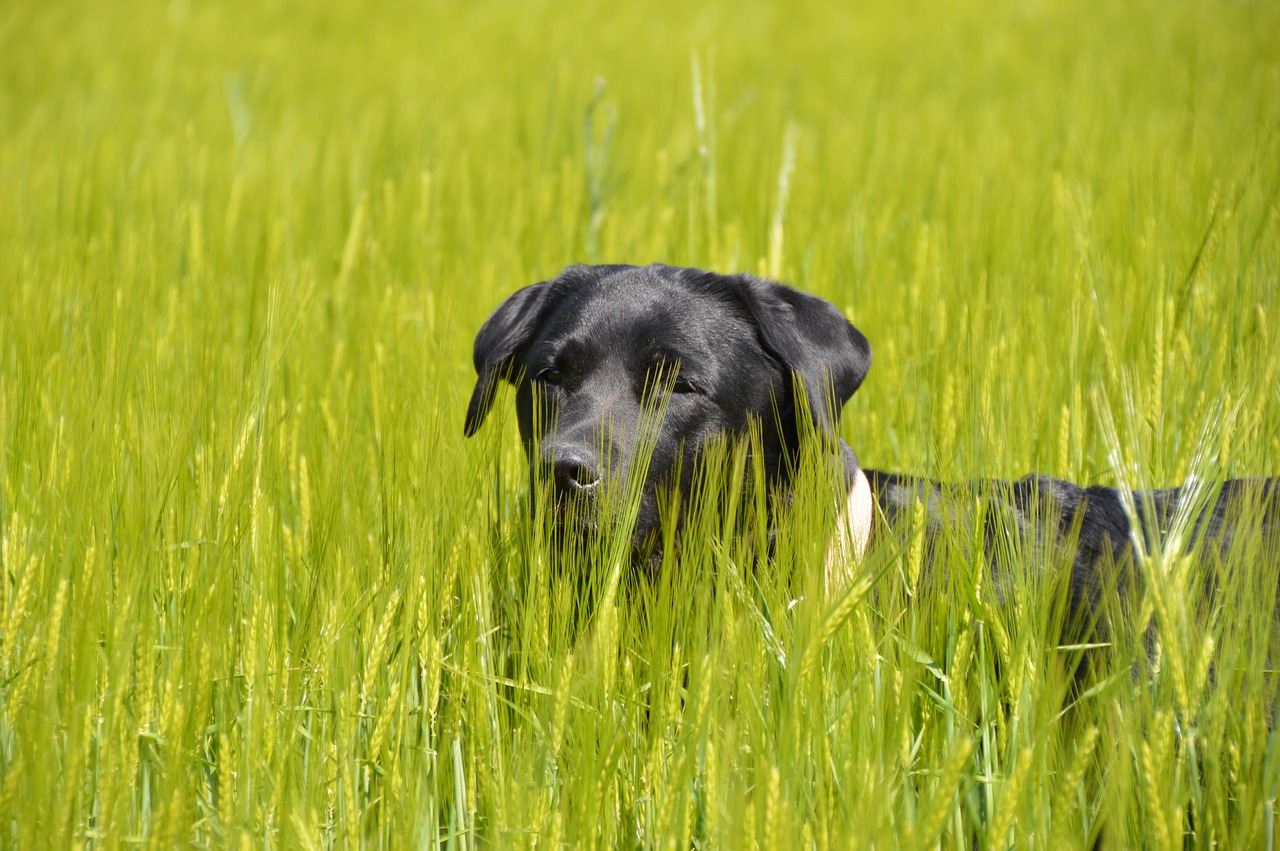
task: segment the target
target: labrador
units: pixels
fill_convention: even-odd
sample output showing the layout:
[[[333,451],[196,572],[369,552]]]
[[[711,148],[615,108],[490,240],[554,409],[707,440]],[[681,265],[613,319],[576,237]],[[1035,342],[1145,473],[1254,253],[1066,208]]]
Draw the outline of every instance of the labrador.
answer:
[[[608,481],[630,478],[638,441],[652,442],[632,544],[640,561],[660,559],[660,491],[665,487],[689,494],[701,449],[716,437],[744,434],[754,425],[770,488],[783,494],[790,488],[803,440],[819,440],[822,453],[836,462],[842,507],[827,562],[828,584],[841,581],[841,569],[858,560],[875,534],[907,526],[924,509],[931,548],[945,526],[966,523],[950,497],[957,489],[978,494],[987,506],[977,536],[988,540],[987,557],[997,549],[994,538],[1014,534],[1037,547],[1068,548],[1072,606],[1087,609],[1094,604],[1118,565],[1131,563],[1135,547],[1155,548],[1186,500],[1196,500],[1190,532],[1221,550],[1229,545],[1233,516],[1247,510],[1268,534],[1280,529],[1280,502],[1276,478],[1227,481],[1207,497],[1178,488],[1128,493],[1102,486],[1085,487],[1045,476],[952,485],[860,468],[856,453],[839,437],[840,410],[868,375],[872,352],[866,337],[829,302],[784,285],[743,274],[729,275],[672,266],[575,265],[550,280],[527,286],[507,298],[481,327],[473,348],[477,379],[466,414],[465,435],[474,435],[489,413],[500,381],[515,384],[519,430],[529,460],[532,485],[544,481],[554,494],[558,522],[590,529]],[[663,414],[653,433],[645,436],[646,414],[660,394]]]

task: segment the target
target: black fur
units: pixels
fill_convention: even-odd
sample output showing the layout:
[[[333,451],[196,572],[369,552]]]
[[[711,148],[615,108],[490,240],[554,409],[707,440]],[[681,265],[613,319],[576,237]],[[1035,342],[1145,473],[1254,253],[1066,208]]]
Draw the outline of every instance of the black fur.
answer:
[[[765,469],[773,486],[786,490],[806,410],[832,457],[841,459],[849,482],[859,466],[855,455],[839,437],[840,410],[865,379],[872,357],[867,339],[830,303],[785,286],[746,275],[725,276],[692,268],[615,266],[571,266],[554,279],[523,288],[502,303],[479,331],[473,352],[478,378],[467,413],[464,432],[474,434],[487,416],[500,378],[516,385],[518,420],[533,480],[544,474],[564,503],[590,509],[608,479],[626,479],[642,413],[657,381],[675,381],[645,480],[635,547],[652,557],[659,527],[658,493],[664,481],[688,494],[699,449],[714,436],[744,432],[752,420],[759,422]],[[1036,475],[1013,482],[983,481],[957,486],[866,470],[881,521],[894,529],[924,502],[932,529],[957,520],[951,490],[980,493],[991,507],[987,523],[1012,523],[1034,547],[1071,547],[1071,595],[1078,608],[1090,609],[1109,580],[1099,571],[1128,563],[1134,543],[1119,490],[1084,486]],[[1253,500],[1264,529],[1280,529],[1277,479],[1227,481],[1198,514],[1193,533],[1228,546],[1230,507]],[[1183,491],[1171,489],[1134,494],[1143,539],[1149,547],[1173,516]],[[590,510],[576,512],[590,524]]]
[[[787,453],[798,445],[800,409],[808,408],[823,433],[836,442],[840,409],[866,376],[871,352],[866,339],[828,302],[786,287],[744,275],[728,276],[656,265],[571,267],[552,280],[523,288],[500,305],[477,335],[474,357],[478,378],[467,413],[465,432],[470,436],[480,427],[491,405],[497,380],[505,379],[516,385],[518,422],[534,479],[544,471],[561,497],[589,507],[608,478],[626,479],[641,417],[657,382],[674,382],[646,476],[635,539],[637,548],[653,554],[659,525],[658,486],[666,480],[687,494],[695,471],[695,455],[707,440],[722,434],[744,432],[753,418],[761,424],[763,460],[774,481],[785,480],[790,463]],[[792,376],[799,376],[809,395],[803,405],[796,405]]]

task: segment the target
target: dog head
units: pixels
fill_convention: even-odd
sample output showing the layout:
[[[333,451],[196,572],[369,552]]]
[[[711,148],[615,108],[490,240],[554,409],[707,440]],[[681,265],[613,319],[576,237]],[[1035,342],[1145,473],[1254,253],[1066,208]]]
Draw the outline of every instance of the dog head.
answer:
[[[497,384],[504,380],[516,385],[518,422],[534,485],[545,481],[560,507],[573,506],[574,523],[589,527],[606,482],[629,480],[638,441],[648,426],[652,454],[645,472],[634,546],[651,554],[660,524],[659,492],[664,485],[688,495],[699,451],[715,436],[744,434],[752,420],[758,421],[765,469],[773,482],[783,484],[802,435],[812,433],[836,450],[841,408],[862,382],[871,363],[868,340],[829,302],[782,285],[745,275],[730,276],[666,266],[579,266],[515,292],[495,310],[475,338],[474,359],[478,377],[466,415],[465,434],[478,431],[493,403]],[[651,420],[654,409],[663,411],[659,421]]]

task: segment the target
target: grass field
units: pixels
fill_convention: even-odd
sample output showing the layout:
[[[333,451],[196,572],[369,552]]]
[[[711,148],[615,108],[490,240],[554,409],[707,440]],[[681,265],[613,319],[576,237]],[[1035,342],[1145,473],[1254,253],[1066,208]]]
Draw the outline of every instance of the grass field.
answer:
[[[475,848],[1090,847],[1274,847],[1280,766],[1267,653],[1276,580],[1256,546],[1234,553],[1212,605],[1176,548],[1138,565],[1149,585],[1088,691],[1068,697],[1069,666],[1085,650],[1057,647],[1055,567],[1011,553],[1020,578],[1002,601],[956,545],[943,587],[921,591],[918,551],[872,551],[847,595],[829,600],[819,586],[827,516],[804,498],[782,523],[778,556],[753,568],[755,542],[707,512],[656,576],[640,576],[603,557],[580,585],[547,567],[555,558],[527,517],[528,490],[508,392],[477,439],[462,438],[474,332],[504,295],[576,261],[661,262],[773,275],[836,302],[873,343],[872,374],[846,410],[842,430],[866,466],[952,479],[1042,472],[1086,483],[1158,485],[1280,472],[1280,8],[1273,2],[782,4],[319,3],[47,2],[0,7],[0,847]]]

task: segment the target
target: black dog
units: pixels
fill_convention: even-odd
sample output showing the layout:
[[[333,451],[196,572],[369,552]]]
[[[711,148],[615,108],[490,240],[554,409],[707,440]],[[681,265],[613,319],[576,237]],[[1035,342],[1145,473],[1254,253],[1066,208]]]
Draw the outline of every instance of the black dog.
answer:
[[[499,379],[516,384],[519,427],[535,483],[544,473],[561,506],[573,506],[577,521],[589,525],[600,492],[611,477],[626,479],[645,410],[655,394],[669,392],[645,477],[634,545],[643,558],[655,559],[661,514],[658,493],[664,483],[688,494],[701,448],[716,435],[744,433],[752,421],[757,422],[764,467],[773,487],[786,492],[803,436],[822,441],[825,452],[840,461],[846,503],[830,561],[861,553],[876,524],[898,527],[925,505],[931,529],[956,518],[945,497],[949,487],[924,480],[861,470],[855,454],[837,435],[841,408],[866,378],[872,356],[868,341],[831,303],[785,286],[745,275],[724,276],[693,268],[614,266],[572,266],[553,279],[523,288],[503,302],[478,332],[473,357],[479,377],[467,411],[465,433],[472,436],[488,414]],[[990,504],[982,534],[989,538],[1013,530],[1040,547],[1070,542],[1072,600],[1087,609],[1102,588],[1101,566],[1122,564],[1132,556],[1131,511],[1141,524],[1136,540],[1152,546],[1188,495],[1180,488],[1127,495],[1111,487],[1082,487],[1053,478],[1032,476],[1013,482],[987,481],[967,484]],[[1239,506],[1261,516],[1263,529],[1280,530],[1278,479],[1230,480],[1197,508],[1191,533],[1227,546],[1232,512]]]
[[[518,422],[534,478],[544,470],[563,504],[589,509],[609,478],[626,479],[643,413],[660,384],[670,384],[670,395],[647,469],[634,541],[637,550],[653,555],[659,524],[658,485],[668,481],[687,494],[696,468],[695,455],[710,437],[744,432],[753,418],[761,423],[761,449],[770,478],[785,487],[789,453],[798,448],[800,431],[791,375],[798,374],[809,394],[807,405],[821,434],[845,452],[850,476],[858,469],[855,457],[836,437],[840,408],[860,385],[870,365],[870,346],[830,303],[766,281],[660,266],[574,266],[553,280],[528,286],[508,298],[487,321],[476,338],[474,358],[479,377],[466,416],[465,433],[471,436],[485,419],[500,377],[516,383]]]

